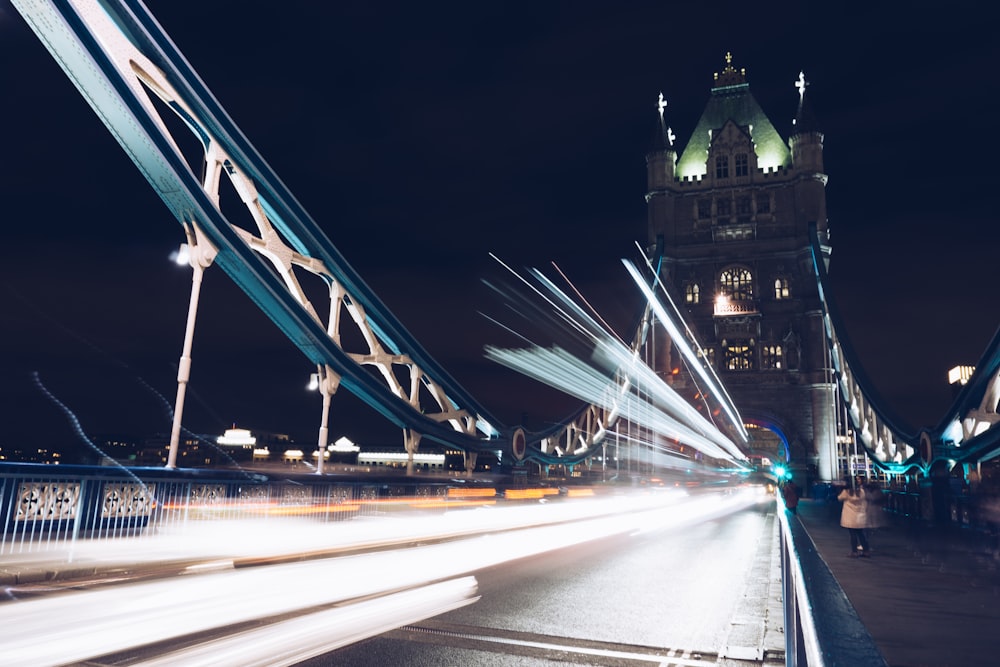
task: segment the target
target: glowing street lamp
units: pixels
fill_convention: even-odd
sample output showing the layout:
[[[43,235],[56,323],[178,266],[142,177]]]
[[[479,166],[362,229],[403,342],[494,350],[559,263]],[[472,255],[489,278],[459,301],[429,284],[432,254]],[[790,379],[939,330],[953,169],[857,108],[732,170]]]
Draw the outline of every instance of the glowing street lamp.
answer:
[[[321,365],[317,366],[318,372],[310,375],[310,381],[306,388],[311,391],[321,391],[323,402],[318,441],[318,457],[316,473],[322,475],[324,471],[324,458],[328,443],[329,436],[328,423],[331,398],[339,386],[340,378],[329,366]]]

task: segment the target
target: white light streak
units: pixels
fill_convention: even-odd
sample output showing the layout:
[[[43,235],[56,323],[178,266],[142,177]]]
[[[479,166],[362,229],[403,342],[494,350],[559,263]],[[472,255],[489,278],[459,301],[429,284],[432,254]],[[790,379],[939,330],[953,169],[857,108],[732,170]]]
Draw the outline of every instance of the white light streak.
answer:
[[[515,273],[516,277],[545,301],[545,310],[529,306],[556,323],[573,343],[582,343],[590,352],[586,361],[559,346],[548,348],[532,343],[524,336],[519,336],[528,342],[528,347],[519,349],[485,348],[488,358],[567,394],[606,411],[605,423],[596,425],[588,446],[595,447],[621,415],[628,414],[629,419],[678,444],[688,445],[713,458],[725,460],[747,460],[739,448],[707,418],[680,396],[639,359],[638,352],[630,348],[536,269],[529,273],[545,291]],[[643,289],[649,302],[684,352],[693,355],[686,341],[682,342],[676,325],[640,278],[634,266],[626,262],[626,266]],[[746,439],[744,427],[732,408],[723,401],[723,406],[738,432]],[[719,383],[711,381],[699,364],[695,364],[718,395],[726,396]],[[576,456],[587,452],[574,444],[571,448]],[[665,449],[665,443],[651,442],[651,447]],[[557,448],[556,453],[562,456],[563,448]]]
[[[200,530],[92,545],[92,558],[100,554],[119,563],[133,554],[133,568],[153,566],[158,560],[204,557],[207,573],[67,593],[0,604],[0,651],[5,667],[42,667],[83,661],[136,647],[250,620],[419,587],[457,577],[510,561],[614,535],[682,527],[742,509],[760,500],[754,493],[706,494],[691,498],[679,492],[576,499],[564,502],[453,512],[423,520],[416,517],[326,526],[310,522],[205,522]],[[466,593],[397,604],[389,601],[375,613],[350,603],[344,610],[366,620],[356,625],[333,623],[323,616],[303,617],[303,635],[296,639],[279,627],[260,635],[242,635],[248,653],[240,653],[233,663],[176,659],[173,664],[259,664],[274,646],[300,642],[322,651],[407,623],[406,616],[432,615],[468,598],[470,582],[455,584]],[[234,563],[268,554],[287,556],[348,543],[370,546],[488,531],[501,531],[433,545],[343,557],[223,571],[227,553]],[[313,630],[325,624],[325,643],[320,643]]]
[[[730,398],[718,378],[709,376],[709,372],[695,355],[689,343],[689,339],[682,335],[676,323],[679,317],[671,317],[646,283],[636,267],[627,260],[623,260],[624,264],[635,282],[646,297],[650,305],[676,344],[676,348],[680,350],[689,363],[689,367],[708,385],[712,388],[714,395],[725,397],[720,402],[724,411],[732,424],[746,443],[748,437],[741,418],[737,414]],[[741,452],[737,458],[745,459]],[[675,311],[677,307],[670,301]]]

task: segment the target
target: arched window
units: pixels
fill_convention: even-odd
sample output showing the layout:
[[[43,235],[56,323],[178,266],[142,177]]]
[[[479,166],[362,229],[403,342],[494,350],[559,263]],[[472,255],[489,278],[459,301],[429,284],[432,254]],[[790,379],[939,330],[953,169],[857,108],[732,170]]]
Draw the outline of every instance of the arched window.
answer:
[[[752,275],[749,270],[742,268],[731,268],[723,271],[720,275],[720,289],[722,294],[733,300],[742,301],[748,301],[753,299]]]
[[[761,348],[761,367],[764,369],[781,369],[784,367],[783,358],[783,351],[781,345],[763,345]]]
[[[788,279],[783,277],[777,277],[774,282],[774,296],[775,300],[781,300],[790,298],[789,285]]]
[[[685,284],[685,301],[689,304],[700,304],[700,286],[694,282]]]
[[[723,341],[724,347],[724,359],[725,369],[731,371],[752,370],[754,367],[754,348],[751,341],[742,340],[729,342]]]

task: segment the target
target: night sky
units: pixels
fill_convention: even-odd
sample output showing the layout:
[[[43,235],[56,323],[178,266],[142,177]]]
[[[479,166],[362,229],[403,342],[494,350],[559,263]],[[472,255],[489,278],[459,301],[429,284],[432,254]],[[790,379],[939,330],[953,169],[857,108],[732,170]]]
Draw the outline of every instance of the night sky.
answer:
[[[803,69],[825,144],[833,290],[851,341],[888,410],[912,428],[937,424],[951,402],[945,374],[952,365],[976,363],[1000,322],[995,260],[1000,243],[995,200],[999,135],[994,129],[1000,49],[985,22],[951,5],[909,5],[905,14],[874,9],[850,13],[831,3],[729,4],[636,2],[443,3],[259,1],[157,2],[151,10],[246,135],[339,249],[416,337],[470,392],[507,422],[536,426],[563,417],[574,403],[483,359],[483,346],[512,340],[482,316],[499,308],[480,280],[497,272],[490,251],[516,267],[558,265],[624,337],[640,301],[619,259],[637,257],[635,242],[645,244],[645,155],[652,145],[658,92],[668,100],[666,118],[682,148],[691,134],[729,50],[776,129],[787,139],[798,100],[794,82]],[[0,246],[0,342],[0,446],[63,446],[77,441],[69,420],[41,385],[92,435],[168,433],[191,275],[167,259],[184,237],[178,224],[8,1],[0,0],[0,194],[3,237]],[[205,274],[184,426],[215,435],[234,423],[312,442],[319,424],[320,398],[304,390],[312,366],[216,267]],[[397,432],[342,391],[334,400],[330,436],[347,435],[362,444],[399,443]]]

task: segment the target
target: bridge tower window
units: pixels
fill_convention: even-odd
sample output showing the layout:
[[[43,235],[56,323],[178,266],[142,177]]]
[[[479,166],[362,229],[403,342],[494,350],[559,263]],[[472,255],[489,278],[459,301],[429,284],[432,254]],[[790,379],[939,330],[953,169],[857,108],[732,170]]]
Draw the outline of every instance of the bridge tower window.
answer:
[[[733,300],[742,301],[748,301],[753,299],[752,275],[749,270],[740,268],[725,269],[720,275],[720,289],[722,294]]]
[[[789,283],[787,278],[780,277],[775,279],[774,286],[774,296],[775,300],[782,300],[790,298]]]
[[[781,345],[763,345],[761,349],[761,367],[764,369],[781,369],[784,367],[783,360],[783,351]]]
[[[726,370],[737,371],[752,370],[754,367],[754,347],[747,341],[735,341],[727,343],[723,340],[724,362]]]
[[[748,216],[752,214],[751,205],[751,200],[750,196],[741,196],[736,199],[736,214],[742,216]]]
[[[744,177],[748,175],[748,155],[745,153],[739,153],[734,156],[734,169],[736,177]]]
[[[729,179],[729,158],[725,155],[720,155],[716,157],[715,165],[716,167],[716,179]]]
[[[697,203],[697,215],[699,219],[707,219],[712,217],[712,204],[711,199],[700,199]]]
[[[724,197],[716,200],[716,210],[717,214],[720,218],[728,218],[732,212],[732,200],[728,198]]]
[[[688,283],[685,287],[685,301],[689,304],[700,304],[700,287],[698,283]]]

